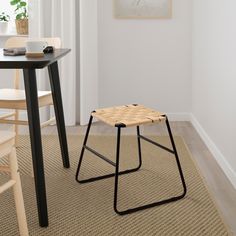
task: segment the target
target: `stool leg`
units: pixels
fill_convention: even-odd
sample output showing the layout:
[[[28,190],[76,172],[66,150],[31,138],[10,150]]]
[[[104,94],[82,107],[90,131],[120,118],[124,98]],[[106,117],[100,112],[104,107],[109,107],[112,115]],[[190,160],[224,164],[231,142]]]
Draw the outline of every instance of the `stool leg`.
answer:
[[[82,180],[79,180],[79,174],[82,163],[83,158],[85,149],[87,148],[88,150],[92,151],[93,154],[96,155],[101,158],[101,155],[103,160],[104,159],[111,164],[116,167],[116,164],[109,160],[106,160],[108,159],[94,150],[86,146],[87,141],[89,134],[90,129],[92,122],[93,117],[91,115],[88,127],[86,133],[83,145],[81,152],[77,170],[75,178],[77,182],[83,184],[100,180],[113,177],[115,176],[115,173],[108,174],[91,178]],[[138,167],[132,168],[134,169],[129,169],[122,171],[119,172],[118,175],[122,175],[130,173],[135,172],[140,169],[141,165],[142,165],[141,148],[140,139],[139,135],[140,135],[139,127],[137,127],[138,144],[139,156],[139,162]],[[119,128],[121,128],[120,126]]]
[[[172,134],[168,120],[167,116],[166,118],[166,123],[173,150],[172,152],[175,156],[177,164],[184,190],[182,194],[178,196],[172,197],[156,202],[133,208],[127,209],[128,210],[119,211],[117,206],[118,198],[118,190],[119,164],[120,144],[120,128],[118,128],[117,139],[117,143],[116,162],[115,185],[114,198],[114,210],[117,214],[122,215],[124,215],[136,212],[142,210],[165,204],[176,201],[183,198],[186,194],[187,192],[187,188],[185,182],[184,177],[179,159],[177,151]],[[140,133],[139,127],[137,127],[137,134],[139,138],[138,141],[139,154],[140,159],[140,163],[142,163],[141,156],[141,150],[140,137],[143,137]],[[155,145],[163,147],[163,146],[158,144],[154,142],[150,142]]]
[[[79,161],[76,173],[76,181],[79,182],[80,182],[78,178],[80,169],[81,167],[82,162],[84,154],[86,143],[87,145],[87,142],[90,130],[93,118],[92,114],[90,117],[90,118],[86,133],[85,138],[83,144],[83,146],[81,152]]]
[[[177,151],[173,137],[172,133],[168,119],[167,115],[166,118],[166,124],[170,139],[174,153],[176,160],[179,172],[183,187],[184,190],[182,195],[179,197],[184,197],[186,195],[187,191],[187,189],[183,173],[180,162]]]
[[[140,129],[138,125],[137,127],[137,134],[138,146],[139,160],[139,165],[137,169],[137,170],[141,168],[142,164],[142,157],[141,148],[140,133]]]
[[[16,208],[18,222],[20,234],[21,236],[25,236],[29,235],[28,230],[26,217],[24,204],[22,191],[21,184],[20,176],[18,171],[18,167],[15,148],[13,148],[13,149],[9,156],[9,160],[11,172],[11,178],[16,181],[15,185],[13,187],[14,196]]]
[[[120,150],[120,141],[121,129],[122,128],[118,127],[117,135],[117,139],[116,154],[116,163],[115,174],[115,178],[114,195],[114,210],[118,215],[119,213],[119,212],[117,208],[118,191],[118,184],[119,170],[119,166]]]

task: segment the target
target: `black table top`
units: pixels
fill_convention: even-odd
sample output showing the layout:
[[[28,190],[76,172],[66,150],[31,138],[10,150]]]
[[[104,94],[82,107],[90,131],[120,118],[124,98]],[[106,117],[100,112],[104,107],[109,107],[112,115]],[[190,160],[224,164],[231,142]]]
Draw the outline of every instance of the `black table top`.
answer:
[[[68,49],[55,49],[53,54],[45,54],[44,57],[38,58],[28,58],[25,56],[4,56],[3,53],[3,49],[0,48],[0,69],[40,69],[45,67],[51,64],[64,56],[72,50]]]

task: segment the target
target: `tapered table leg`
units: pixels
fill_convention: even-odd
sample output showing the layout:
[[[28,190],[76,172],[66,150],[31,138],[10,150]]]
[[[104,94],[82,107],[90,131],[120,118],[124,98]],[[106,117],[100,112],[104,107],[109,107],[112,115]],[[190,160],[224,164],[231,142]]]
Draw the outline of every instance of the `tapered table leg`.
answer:
[[[53,99],[54,106],[56,119],[59,138],[61,150],[63,164],[65,168],[69,168],[70,166],[69,158],[67,141],[66,132],[65,126],[64,115],[62,100],[60,83],[59,76],[58,68],[58,64],[59,63],[55,62],[53,64],[49,65],[48,69],[49,73],[50,82]]]
[[[47,209],[46,190],[45,183],[44,168],[43,161],[42,144],[41,137],[40,122],[39,113],[38,98],[37,91],[36,74],[34,69],[24,69],[24,80],[26,97],[27,107],[28,118],[30,134],[31,145],[34,175],[36,194],[37,203],[38,211],[39,223],[41,227],[48,227],[48,214]]]

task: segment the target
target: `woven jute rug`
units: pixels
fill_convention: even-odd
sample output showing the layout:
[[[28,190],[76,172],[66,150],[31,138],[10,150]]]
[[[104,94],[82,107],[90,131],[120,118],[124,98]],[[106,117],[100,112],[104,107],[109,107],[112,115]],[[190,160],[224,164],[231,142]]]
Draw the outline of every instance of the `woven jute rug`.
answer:
[[[187,196],[183,200],[124,216],[118,216],[113,210],[114,178],[81,185],[75,181],[75,173],[83,139],[83,136],[69,136],[68,139],[71,165],[71,169],[63,169],[57,136],[43,136],[44,158],[50,224],[48,228],[40,228],[38,224],[35,196],[34,181],[31,175],[31,157],[29,136],[21,136],[17,153],[20,167],[24,198],[30,235],[56,236],[63,235],[115,236],[156,235],[179,235],[194,236],[201,235],[217,236],[230,235],[207,189],[201,176],[192,160],[190,155],[181,137],[175,137],[177,147],[186,179],[188,190]],[[163,199],[172,196],[180,194],[182,189],[174,157],[170,154],[150,144],[142,141],[143,163],[142,169],[135,173],[122,176],[119,185],[119,209],[124,209]],[[18,230],[12,191],[10,190],[0,196],[0,235],[9,236],[19,235]],[[138,159],[137,140],[135,136],[123,136],[121,144],[121,155],[122,169],[136,167]],[[81,174],[82,178],[90,177],[106,173],[114,172],[114,168],[93,155],[86,152]],[[95,148],[100,152],[114,160],[115,156],[115,136],[90,136],[89,145]],[[158,137],[154,139],[164,145],[170,146],[168,137]],[[0,182],[6,180],[7,176],[1,174]]]

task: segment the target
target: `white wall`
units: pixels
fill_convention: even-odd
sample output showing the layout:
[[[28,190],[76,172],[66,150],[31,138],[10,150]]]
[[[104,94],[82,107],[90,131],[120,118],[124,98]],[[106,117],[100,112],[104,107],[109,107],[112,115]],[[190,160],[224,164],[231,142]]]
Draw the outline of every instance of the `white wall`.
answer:
[[[181,114],[190,112],[191,108],[191,21],[192,17],[191,10],[191,1],[187,0],[173,0],[173,18],[166,20],[144,20],[140,19],[136,20],[114,19],[112,10],[113,8],[111,0],[98,0],[98,76],[99,84],[98,91],[99,107],[113,106],[119,104],[140,103],[160,110],[165,112]],[[187,117],[180,116],[184,119]]]
[[[98,48],[97,43],[98,43],[97,36],[97,29],[98,31],[97,22],[97,0],[80,0],[80,124],[82,125],[87,124],[91,112],[98,107],[98,51],[97,53]]]
[[[235,12],[236,6],[236,0],[230,0],[225,1],[219,0],[193,0],[193,115],[194,117],[193,122],[195,126],[227,175],[236,188],[236,151],[235,147],[236,137],[236,56],[236,26],[235,28],[236,16]]]

